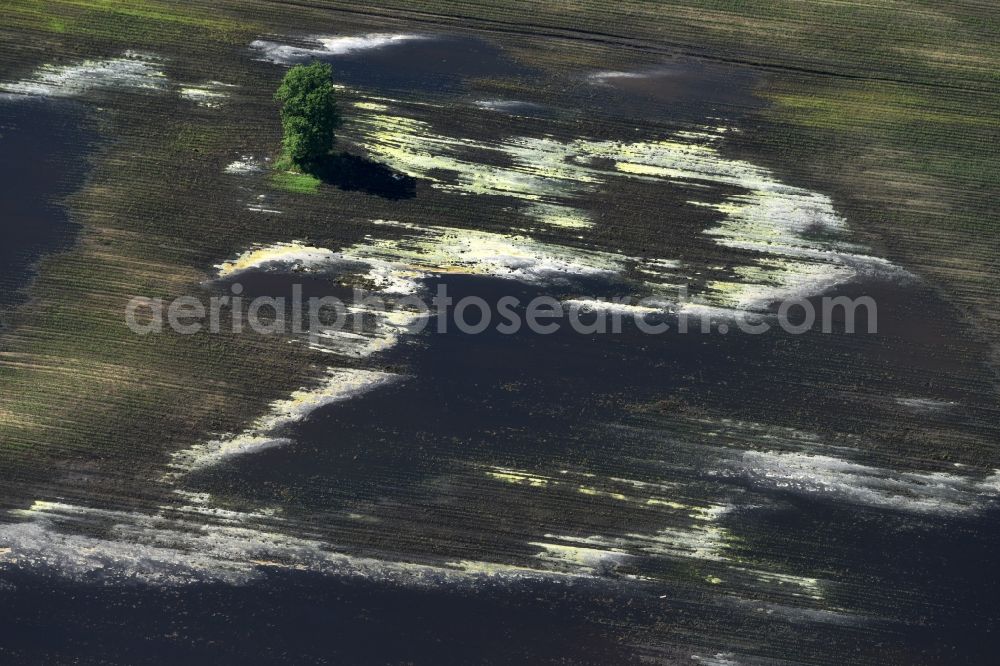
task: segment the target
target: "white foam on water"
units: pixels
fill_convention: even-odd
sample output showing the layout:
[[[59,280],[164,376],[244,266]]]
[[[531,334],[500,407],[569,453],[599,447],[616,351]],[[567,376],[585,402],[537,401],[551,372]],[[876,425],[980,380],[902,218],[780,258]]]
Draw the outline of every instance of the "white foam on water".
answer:
[[[246,271],[273,268],[280,268],[286,270],[302,270],[319,266],[327,266],[333,263],[338,257],[337,253],[325,248],[314,247],[298,241],[293,241],[264,246],[257,246],[242,253],[236,258],[216,265],[218,278],[226,278]]]
[[[428,35],[397,33],[368,33],[368,34],[348,36],[318,36],[308,39],[314,45],[309,47],[297,46],[266,40],[254,40],[250,45],[251,49],[261,54],[261,59],[278,64],[294,64],[318,57],[348,55],[360,52],[381,49],[408,42],[431,39]]]
[[[668,312],[670,304],[664,301],[660,307],[649,305],[642,305],[624,302],[618,302],[595,299],[568,299],[562,301],[565,308],[583,313],[598,312],[603,312],[640,318],[650,314],[662,314]]]
[[[824,599],[823,585],[819,579],[811,577],[801,576],[758,570],[751,570],[750,573],[761,582],[775,585],[779,587],[789,587],[793,589],[790,596],[805,597],[818,601]]]
[[[691,655],[691,660],[699,664],[706,666],[741,666],[742,662],[737,661],[734,654],[730,652],[719,652],[709,656],[695,655]]]
[[[218,278],[226,278],[245,271],[275,269],[299,271],[308,270],[328,270],[339,263],[366,264],[370,268],[363,278],[380,292],[395,294],[413,294],[419,290],[419,281],[433,274],[485,275],[536,284],[558,283],[575,276],[595,276],[614,277],[622,272],[631,259],[619,255],[540,242],[527,235],[508,235],[435,226],[419,227],[380,220],[376,224],[393,225],[410,231],[403,238],[385,239],[369,236],[363,241],[338,251],[312,246],[297,240],[250,248],[234,258],[216,265]]]
[[[269,214],[283,214],[283,210],[268,208],[260,204],[247,204],[246,207],[247,210],[253,212]]]
[[[295,536],[281,531],[282,521],[264,513],[225,512],[220,521],[206,521],[205,507],[162,507],[155,513],[126,512],[37,500],[29,509],[11,511],[17,522],[0,524],[0,568],[12,567],[61,575],[68,579],[110,585],[137,583],[169,588],[212,581],[241,586],[259,578],[269,569],[288,569],[403,586],[434,587],[444,584],[467,585],[574,576],[571,572],[528,568],[483,561],[467,561],[420,564],[349,555],[320,540]],[[78,528],[101,524],[108,538],[96,538]]]
[[[827,455],[797,452],[765,451],[744,451],[728,461],[723,460],[721,469],[708,472],[713,476],[745,479],[759,487],[823,496],[860,505],[918,513],[937,514],[970,513],[994,504],[1000,485],[1000,469],[980,478],[941,472],[910,472],[870,466]]]
[[[631,533],[622,539],[636,550],[645,554],[707,561],[724,562],[730,559],[726,553],[733,536],[727,528],[713,524],[692,524],[687,526],[669,526],[650,534]]]
[[[536,103],[513,100],[495,99],[474,100],[472,105],[485,110],[507,113],[515,115],[519,112],[536,112],[545,108],[541,105]]]
[[[367,261],[378,260],[404,271],[416,271],[427,274],[453,274],[482,275],[512,279],[531,284],[549,284],[562,282],[576,276],[596,276],[613,277],[623,270],[627,258],[610,253],[576,249],[537,241],[528,235],[505,235],[488,232],[427,226],[401,239],[385,239],[371,238],[344,251],[345,256]]]
[[[433,275],[450,274],[481,275],[511,279],[531,284],[558,284],[579,276],[613,277],[622,271],[621,258],[615,255],[540,243],[527,236],[512,236],[431,226],[421,227],[377,219],[377,226],[393,226],[407,231],[401,239],[381,239],[369,236],[366,240],[338,251],[312,246],[297,240],[253,247],[215,266],[217,278],[228,278],[247,271],[276,270],[287,272],[318,271],[332,273],[339,265],[350,266],[353,273],[361,265],[368,270],[355,276],[355,285],[385,296],[412,296],[422,292],[422,282]],[[347,304],[344,312],[355,321],[373,322],[369,329],[348,326],[315,332],[309,339],[310,348],[351,358],[364,358],[393,347],[429,315],[423,311],[394,307],[387,302],[381,307],[374,303]]]
[[[613,548],[604,548],[591,544],[585,539],[577,539],[546,534],[545,538],[554,540],[547,542],[528,542],[528,545],[541,549],[536,555],[537,559],[558,570],[585,575],[599,575],[613,569],[629,558],[628,554]]]
[[[946,401],[937,399],[916,397],[896,397],[895,402],[899,405],[916,413],[939,413],[951,410],[956,407],[958,403],[951,401]]]
[[[212,80],[196,85],[182,86],[179,90],[179,94],[182,98],[192,102],[198,106],[206,108],[220,108],[230,96],[229,90],[237,86],[234,85]]]
[[[247,271],[326,272],[333,276],[338,266],[347,268],[347,272],[354,274],[355,285],[385,296],[404,296],[416,294],[420,289],[420,280],[427,276],[425,272],[395,262],[356,253],[350,248],[337,252],[295,241],[256,246],[229,260],[215,266],[217,278],[227,278]],[[362,302],[345,304],[343,312],[347,318],[341,327],[327,326],[318,331],[307,331],[308,346],[313,350],[349,358],[362,359],[392,348],[422,320],[428,315],[424,312],[394,307],[389,303]]]
[[[365,35],[351,36],[319,37],[318,40],[324,50],[330,53],[339,55],[352,53],[365,50],[378,49],[407,42],[431,39],[426,35],[390,33],[370,33]]]
[[[168,473],[162,479],[169,481],[194,471],[207,468],[234,457],[289,444],[292,441],[281,435],[284,428],[304,419],[317,409],[331,404],[348,400],[400,380],[402,376],[389,373],[367,370],[334,368],[327,371],[316,386],[299,389],[288,398],[272,402],[266,413],[241,433],[198,444],[172,454]]]
[[[615,80],[624,79],[645,79],[664,74],[663,72],[655,71],[640,72],[614,71],[602,71],[589,74],[586,78],[592,83],[600,84]]]
[[[351,305],[345,308],[347,313],[354,316],[356,321],[368,320],[374,322],[370,330],[336,330],[332,329],[320,331],[310,339],[309,346],[314,350],[349,358],[362,359],[391,349],[401,342],[403,338],[419,328],[418,324],[428,317],[427,313],[398,309],[394,310],[362,305]]]
[[[232,162],[224,168],[224,172],[228,174],[237,175],[249,175],[262,172],[264,169],[261,161],[251,156],[241,156],[240,158]]]
[[[596,536],[584,538],[565,537],[580,543],[586,543],[594,546],[601,545],[608,548],[614,548],[633,555],[660,556],[672,558],[691,559],[715,562],[724,562],[729,560],[726,550],[733,536],[726,528],[716,525],[692,523],[691,525],[666,527],[651,534],[630,533],[620,537],[600,537]]]
[[[100,60],[86,60],[76,65],[43,65],[30,77],[17,82],[0,82],[0,90],[23,95],[54,97],[75,97],[92,90],[122,88],[145,90],[160,90],[165,88],[168,82],[166,76],[153,57],[140,54],[131,54],[127,57]]]

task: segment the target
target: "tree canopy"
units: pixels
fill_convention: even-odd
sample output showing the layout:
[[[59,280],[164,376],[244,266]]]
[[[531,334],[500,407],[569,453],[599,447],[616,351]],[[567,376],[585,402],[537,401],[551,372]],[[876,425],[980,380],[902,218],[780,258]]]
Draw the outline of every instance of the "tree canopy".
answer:
[[[285,153],[295,164],[307,170],[328,155],[334,141],[334,133],[341,123],[341,117],[336,104],[334,87],[331,79],[332,71],[330,64],[314,62],[308,65],[297,65],[288,71],[275,94],[275,99],[282,103],[281,116],[284,137],[283,142]]]

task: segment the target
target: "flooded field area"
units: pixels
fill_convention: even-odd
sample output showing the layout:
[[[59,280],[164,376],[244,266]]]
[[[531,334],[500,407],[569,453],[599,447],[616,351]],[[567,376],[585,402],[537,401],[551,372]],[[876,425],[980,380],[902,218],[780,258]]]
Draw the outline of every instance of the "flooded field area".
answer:
[[[412,663],[913,664],[990,663],[1000,603],[993,563],[1000,554],[1000,464],[995,374],[989,348],[952,297],[869,228],[852,197],[806,168],[761,149],[777,73],[751,63],[589,37],[472,28],[298,8],[225,44],[173,49],[147,41],[0,70],[0,306],[10,324],[0,331],[0,469],[9,482],[0,496],[0,655],[14,663]],[[306,174],[287,163],[273,90],[291,66],[329,62],[342,123],[325,169]],[[137,329],[128,317],[180,298],[226,304],[211,327]],[[301,304],[324,298],[340,303],[343,327],[314,330]],[[479,328],[463,331],[456,310],[426,308],[445,292]],[[544,300],[552,330],[521,325]],[[830,305],[868,303],[850,323]],[[265,301],[271,331],[249,326]],[[820,315],[804,325],[788,306]]]
[[[37,261],[46,253],[69,247],[73,241],[74,229],[58,200],[78,187],[86,167],[85,161],[89,145],[94,140],[93,133],[86,128],[86,110],[73,105],[0,94],[0,176],[5,184],[2,221],[3,245],[0,249],[0,307],[10,306],[20,298]]]

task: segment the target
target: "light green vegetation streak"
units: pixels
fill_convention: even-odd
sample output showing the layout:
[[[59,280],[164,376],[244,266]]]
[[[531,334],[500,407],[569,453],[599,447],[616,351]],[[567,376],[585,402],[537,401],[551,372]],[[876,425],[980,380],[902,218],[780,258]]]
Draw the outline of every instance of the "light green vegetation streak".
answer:
[[[253,24],[228,17],[224,12],[206,4],[173,2],[158,0],[11,0],[0,7],[0,26],[6,30],[28,30],[67,36],[116,41],[120,43],[132,42],[147,45],[166,43],[199,33],[222,41],[236,43],[252,33]]]
[[[319,179],[312,175],[293,171],[284,171],[275,173],[271,177],[271,181],[274,186],[286,191],[303,194],[313,194],[317,192],[321,183]]]

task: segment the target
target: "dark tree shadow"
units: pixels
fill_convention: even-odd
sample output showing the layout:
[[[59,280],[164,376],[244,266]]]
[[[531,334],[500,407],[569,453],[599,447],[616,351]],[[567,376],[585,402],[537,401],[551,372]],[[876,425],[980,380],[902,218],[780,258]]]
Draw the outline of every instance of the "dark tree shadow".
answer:
[[[325,182],[347,191],[359,191],[393,200],[413,198],[416,193],[416,180],[408,175],[397,172],[385,165],[366,158],[345,152],[331,154],[310,165],[308,172]]]

